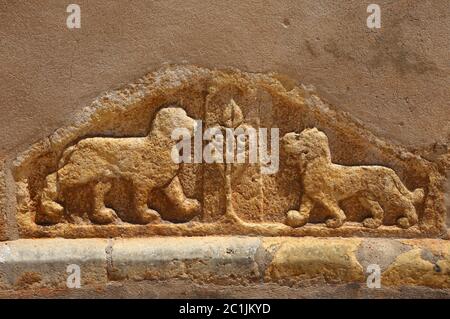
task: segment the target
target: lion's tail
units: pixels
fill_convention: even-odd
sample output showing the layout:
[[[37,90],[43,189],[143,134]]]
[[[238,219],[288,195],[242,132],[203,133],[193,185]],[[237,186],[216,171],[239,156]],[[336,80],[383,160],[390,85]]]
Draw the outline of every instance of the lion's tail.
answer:
[[[392,176],[394,182],[397,188],[402,194],[410,199],[414,205],[419,205],[419,204],[423,203],[424,197],[425,197],[425,193],[423,188],[418,188],[413,191],[412,192],[407,189],[395,173]]]
[[[75,150],[76,148],[76,146],[75,145],[68,147],[63,153],[61,158],[59,161],[58,168],[60,168],[64,166],[67,162],[70,157]]]
[[[417,205],[423,203],[425,195],[424,189],[422,188],[418,188],[412,192],[411,193],[411,199],[415,205]]]

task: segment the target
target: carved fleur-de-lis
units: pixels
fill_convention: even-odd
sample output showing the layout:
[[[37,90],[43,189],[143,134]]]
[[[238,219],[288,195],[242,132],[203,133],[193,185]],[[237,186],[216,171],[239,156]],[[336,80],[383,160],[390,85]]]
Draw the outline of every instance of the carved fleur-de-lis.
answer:
[[[236,128],[243,123],[244,118],[243,115],[241,108],[236,103],[233,98],[231,99],[224,109],[222,116],[221,122],[220,124],[225,127],[232,128]]]
[[[231,128],[235,129],[243,124],[244,118],[242,111],[238,104],[231,98],[229,103],[225,107],[223,111],[221,120],[220,121],[220,125],[224,128]],[[231,183],[232,177],[232,169],[233,163],[225,163],[225,177],[224,181],[225,185],[226,205],[225,219],[231,221],[241,223],[241,220],[234,211],[232,195],[232,187]],[[226,152],[232,152],[231,148],[235,147],[233,138],[231,145],[226,145],[225,148]]]

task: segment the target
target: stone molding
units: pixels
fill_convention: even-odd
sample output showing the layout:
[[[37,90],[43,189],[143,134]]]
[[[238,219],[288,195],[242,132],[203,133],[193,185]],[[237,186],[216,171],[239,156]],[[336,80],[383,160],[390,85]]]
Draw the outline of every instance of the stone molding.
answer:
[[[237,287],[235,291],[254,286],[264,292],[264,287],[282,287],[296,291],[308,291],[313,288],[317,291],[327,288],[330,293],[342,285],[353,285],[355,296],[360,292],[377,294],[376,289],[366,288],[367,267],[371,264],[379,265],[381,272],[381,289],[378,294],[385,297],[394,296],[401,297],[400,291],[429,291],[428,297],[437,296],[450,297],[450,241],[427,239],[326,238],[252,237],[214,237],[205,237],[125,239],[53,239],[19,240],[0,243],[0,295],[5,297],[14,295],[39,297],[63,295],[77,291],[66,287],[67,266],[71,264],[79,265],[81,270],[81,291],[102,287],[107,290],[108,285],[159,285],[165,282],[172,283],[177,280],[189,282],[191,286],[218,287],[222,286]]]

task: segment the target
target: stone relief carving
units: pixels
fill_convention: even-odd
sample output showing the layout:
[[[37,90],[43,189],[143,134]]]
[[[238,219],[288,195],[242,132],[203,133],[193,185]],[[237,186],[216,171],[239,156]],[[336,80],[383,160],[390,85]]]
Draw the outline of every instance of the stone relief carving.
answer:
[[[104,94],[83,111],[72,126],[61,129],[17,158],[15,172],[17,203],[17,220],[21,237],[95,237],[171,235],[197,236],[227,234],[277,236],[312,236],[439,237],[445,234],[445,210],[443,202],[444,176],[437,165],[374,136],[349,116],[335,110],[308,89],[287,84],[275,75],[249,74],[234,70],[208,70],[203,68],[173,66],[150,74],[125,88]],[[279,129],[280,137],[279,169],[269,174],[263,173],[268,157],[255,163],[195,162],[176,164],[171,157],[172,148],[179,140],[173,140],[171,134],[176,127],[187,127],[201,149],[210,142],[201,135],[210,128]],[[258,139],[258,146],[264,145],[269,155],[274,153],[273,135],[264,140]],[[202,121],[202,127],[196,130],[198,121]],[[250,158],[246,145],[245,158]]]
[[[179,164],[175,164],[171,157],[172,146],[178,141],[171,140],[171,132],[178,127],[188,128],[193,135],[196,123],[182,108],[168,107],[160,110],[156,115],[151,131],[146,137],[128,138],[106,138],[102,137],[88,138],[82,140],[65,150],[60,161],[58,171],[46,177],[46,183],[41,196],[41,206],[36,219],[38,223],[47,224],[55,224],[64,220],[64,207],[57,202],[63,199],[63,194],[66,189],[81,187],[90,187],[92,194],[92,207],[88,217],[93,223],[106,224],[116,221],[118,217],[114,210],[105,206],[105,195],[111,188],[111,181],[115,179],[122,179],[132,188],[133,206],[132,216],[128,216],[128,220],[133,220],[138,223],[148,223],[160,221],[160,216],[158,212],[148,207],[148,194],[153,188],[164,187],[164,191],[168,198],[188,216],[200,212],[200,205],[197,200],[185,198],[177,173]]]
[[[304,189],[299,210],[290,210],[287,215],[287,223],[294,227],[300,227],[307,223],[311,211],[316,202],[322,204],[330,213],[332,218],[326,220],[326,226],[333,228],[342,226],[346,218],[345,212],[340,208],[339,203],[343,200],[353,197],[357,198],[363,207],[370,211],[372,216],[364,219],[363,226],[370,228],[378,228],[383,222],[384,212],[381,204],[388,202],[397,206],[404,216],[397,219],[397,224],[402,228],[409,228],[417,223],[418,217],[414,205],[421,204],[424,198],[424,190],[419,188],[411,192],[406,188],[393,170],[382,166],[359,166],[351,167],[333,164],[326,134],[316,129],[308,129],[299,134],[289,133],[283,137],[284,146],[288,154],[293,156],[298,162],[294,162],[303,174],[302,178]]]

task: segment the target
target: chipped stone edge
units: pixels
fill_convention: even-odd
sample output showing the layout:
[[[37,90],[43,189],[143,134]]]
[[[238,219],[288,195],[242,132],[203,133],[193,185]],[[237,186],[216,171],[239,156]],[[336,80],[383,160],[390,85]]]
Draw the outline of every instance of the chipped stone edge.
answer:
[[[7,224],[8,226],[7,219],[6,204],[7,196],[5,195],[4,196],[0,196],[0,241],[4,241],[8,240],[9,236],[7,234]],[[6,185],[5,168],[4,170],[5,163],[2,161],[0,161],[0,194],[5,194],[7,188]]]
[[[111,284],[130,282],[147,284],[175,280],[185,280],[195,285],[243,286],[254,285],[275,285],[296,289],[307,289],[344,284],[367,289],[367,265],[380,264],[382,289],[426,288],[450,297],[450,241],[435,239],[407,240],[403,239],[349,238],[333,238],[247,237],[241,236],[213,237],[166,237],[123,239],[25,239],[0,243],[0,297],[23,292],[39,295],[71,290],[66,287],[67,269],[68,264],[78,264],[81,268],[82,282],[86,282],[86,287],[106,287]]]

